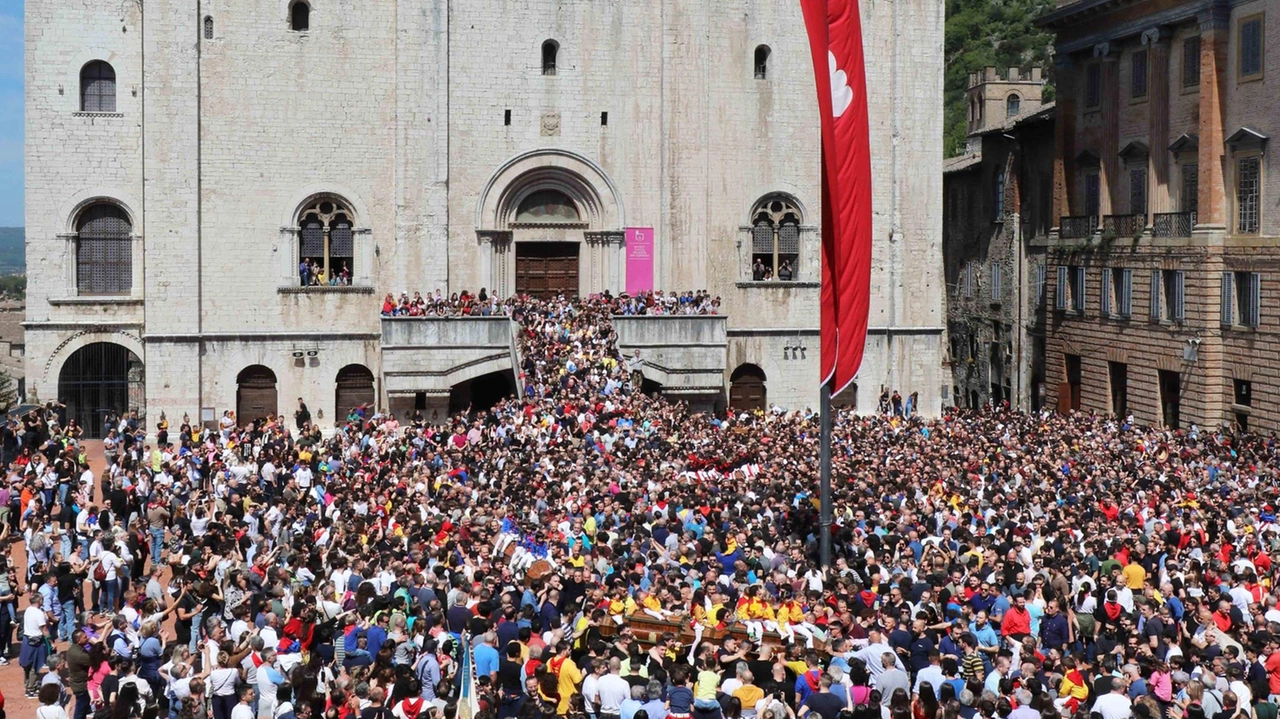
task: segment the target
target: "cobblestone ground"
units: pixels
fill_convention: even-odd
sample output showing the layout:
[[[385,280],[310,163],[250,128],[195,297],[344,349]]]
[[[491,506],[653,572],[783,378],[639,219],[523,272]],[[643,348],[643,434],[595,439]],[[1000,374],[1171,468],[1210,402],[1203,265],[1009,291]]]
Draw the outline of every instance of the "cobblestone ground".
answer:
[[[34,716],[38,705],[37,700],[24,698],[23,672],[17,661],[17,646],[14,644],[9,654],[12,658],[8,666],[0,667],[0,688],[5,700],[5,708],[7,715],[13,719],[17,719]],[[91,468],[98,477],[106,466],[100,441],[91,441],[86,443]],[[25,576],[25,552],[20,541],[13,543],[11,550],[11,559],[17,568],[19,577]],[[19,604],[19,620],[15,625],[15,632],[19,632],[21,624],[20,620],[21,610],[28,606],[24,598]],[[60,651],[66,648],[65,643],[54,646]],[[72,711],[73,704],[68,706],[68,714]]]

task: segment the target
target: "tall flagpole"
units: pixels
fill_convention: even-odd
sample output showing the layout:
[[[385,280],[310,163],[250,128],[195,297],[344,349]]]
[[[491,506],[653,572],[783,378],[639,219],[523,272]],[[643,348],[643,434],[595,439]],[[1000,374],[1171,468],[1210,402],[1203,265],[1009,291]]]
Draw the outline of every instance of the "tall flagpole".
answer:
[[[832,537],[831,533],[832,517],[831,448],[832,421],[831,416],[831,390],[830,381],[820,384],[820,560],[822,568],[832,567]]]

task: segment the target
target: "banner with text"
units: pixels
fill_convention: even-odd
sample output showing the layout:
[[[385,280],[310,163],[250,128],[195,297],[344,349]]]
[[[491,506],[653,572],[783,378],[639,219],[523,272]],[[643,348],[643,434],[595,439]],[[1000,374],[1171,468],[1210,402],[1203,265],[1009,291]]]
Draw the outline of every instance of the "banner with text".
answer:
[[[626,292],[632,295],[647,292],[653,289],[654,239],[654,229],[649,226],[639,228],[625,228],[626,275]]]

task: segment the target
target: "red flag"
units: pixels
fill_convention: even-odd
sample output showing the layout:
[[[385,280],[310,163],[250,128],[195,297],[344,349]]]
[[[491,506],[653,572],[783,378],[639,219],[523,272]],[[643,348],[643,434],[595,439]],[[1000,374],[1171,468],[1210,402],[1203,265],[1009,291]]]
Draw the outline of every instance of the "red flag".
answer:
[[[801,0],[811,48],[820,110],[822,146],[822,262],[821,313],[821,380],[830,383],[833,396],[851,384],[862,362],[869,312],[872,235],[871,177],[868,115],[862,34],[857,0]]]

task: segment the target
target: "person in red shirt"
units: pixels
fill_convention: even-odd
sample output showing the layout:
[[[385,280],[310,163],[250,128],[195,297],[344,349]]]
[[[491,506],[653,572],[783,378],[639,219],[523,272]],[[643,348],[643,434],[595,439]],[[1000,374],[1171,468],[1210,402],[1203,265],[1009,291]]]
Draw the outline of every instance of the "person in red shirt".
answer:
[[[1014,600],[1014,604],[1004,615],[1001,625],[1001,635],[1019,641],[1031,633],[1031,621],[1030,614],[1026,607],[1025,595],[1017,594]]]

